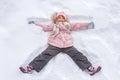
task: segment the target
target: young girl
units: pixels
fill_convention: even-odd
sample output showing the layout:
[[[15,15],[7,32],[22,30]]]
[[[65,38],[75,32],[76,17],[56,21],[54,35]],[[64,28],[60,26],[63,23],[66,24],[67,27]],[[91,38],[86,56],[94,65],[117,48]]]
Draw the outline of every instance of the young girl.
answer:
[[[64,13],[65,12],[58,12],[60,13],[55,13],[52,17],[53,23],[49,25],[44,25],[36,23],[33,21],[29,23],[34,23],[36,25],[41,27],[46,32],[51,32],[51,33],[48,39],[48,43],[49,45],[46,50],[45,50],[39,55],[34,59],[26,66],[21,66],[20,69],[23,73],[29,73],[33,71],[34,70],[38,72],[49,62],[49,60],[55,56],[59,53],[62,52],[68,54],[73,60],[83,71],[86,70],[88,71],[90,75],[93,75],[101,70],[101,67],[100,66],[96,67],[96,68],[92,66],[92,65],[84,55],[76,49],[73,45],[73,40],[71,34],[70,36],[71,32],[72,31],[79,30],[83,30],[91,28],[95,28],[94,27],[93,23],[69,23],[68,18]]]

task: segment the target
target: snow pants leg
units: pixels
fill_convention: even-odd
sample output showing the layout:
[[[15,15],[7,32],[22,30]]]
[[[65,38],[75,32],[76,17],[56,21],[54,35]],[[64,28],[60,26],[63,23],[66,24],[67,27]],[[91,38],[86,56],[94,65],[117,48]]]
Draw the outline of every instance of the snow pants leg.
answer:
[[[86,56],[85,56],[75,48],[73,47],[67,47],[69,48],[65,48],[63,52],[69,55],[78,66],[83,70],[87,69],[90,65],[91,67],[91,64],[88,60]]]
[[[32,61],[28,64],[31,66],[38,72],[49,62],[49,60],[55,56],[60,52],[61,52],[61,49],[53,46],[49,45],[47,49],[45,50]]]

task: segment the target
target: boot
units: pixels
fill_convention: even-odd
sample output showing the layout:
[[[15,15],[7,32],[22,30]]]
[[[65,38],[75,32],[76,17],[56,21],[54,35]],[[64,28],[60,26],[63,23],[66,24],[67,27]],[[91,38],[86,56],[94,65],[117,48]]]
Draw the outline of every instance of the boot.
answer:
[[[88,70],[90,75],[92,76],[96,73],[97,73],[101,70],[101,66],[99,66],[96,68],[92,66],[88,67],[87,70]]]
[[[24,73],[32,73],[32,72],[34,69],[32,66],[28,65],[24,67],[22,65],[19,69]]]

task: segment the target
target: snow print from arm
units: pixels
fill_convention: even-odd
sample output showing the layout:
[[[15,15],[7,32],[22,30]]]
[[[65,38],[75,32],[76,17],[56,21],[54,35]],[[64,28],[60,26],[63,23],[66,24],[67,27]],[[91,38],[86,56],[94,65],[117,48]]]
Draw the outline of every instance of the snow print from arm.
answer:
[[[70,24],[71,28],[71,31],[77,30],[81,30],[94,29],[94,23],[92,22],[91,21],[91,19],[94,17],[89,16],[85,16],[81,15],[83,16],[77,16],[79,15],[75,16],[71,15],[65,16],[62,12],[63,17],[64,15],[65,17],[65,18],[68,23],[69,24]],[[50,19],[42,18],[33,17],[27,18],[28,22],[28,24],[34,24],[43,28],[44,31],[47,32],[52,31],[54,28],[54,23],[55,25],[57,21],[56,16],[57,18],[57,12],[52,15],[52,19],[53,23],[49,25],[43,25],[39,23],[44,22],[50,22]],[[85,20],[90,20],[90,21],[90,22],[81,23],[83,22],[78,23],[69,23],[69,21],[68,16],[69,16],[69,18],[74,20],[75,19],[82,20],[80,19]]]

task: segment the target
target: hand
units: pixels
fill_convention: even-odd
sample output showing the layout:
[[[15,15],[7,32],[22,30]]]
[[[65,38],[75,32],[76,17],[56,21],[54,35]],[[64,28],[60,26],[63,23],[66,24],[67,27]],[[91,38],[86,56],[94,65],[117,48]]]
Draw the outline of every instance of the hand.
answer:
[[[33,21],[29,21],[28,24],[35,24],[35,22]]]

